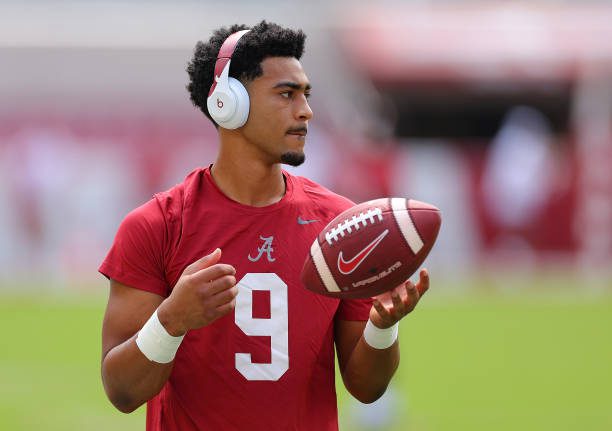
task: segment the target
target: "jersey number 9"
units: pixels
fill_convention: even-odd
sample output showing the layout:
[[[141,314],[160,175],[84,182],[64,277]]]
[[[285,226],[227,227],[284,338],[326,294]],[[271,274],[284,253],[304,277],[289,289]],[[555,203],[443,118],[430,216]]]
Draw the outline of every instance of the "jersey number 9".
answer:
[[[251,353],[235,353],[235,367],[247,380],[259,380],[276,381],[289,369],[288,344],[288,292],[287,285],[276,273],[247,273],[237,284],[239,293],[236,298],[235,317],[235,324],[248,336],[269,336],[271,340],[271,363],[252,363]],[[270,318],[253,318],[253,290],[264,291],[270,291]]]

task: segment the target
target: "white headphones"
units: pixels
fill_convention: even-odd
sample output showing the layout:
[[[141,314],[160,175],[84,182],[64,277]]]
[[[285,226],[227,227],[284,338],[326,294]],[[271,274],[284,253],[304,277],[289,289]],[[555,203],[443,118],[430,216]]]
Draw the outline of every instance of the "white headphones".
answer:
[[[220,49],[215,65],[214,78],[207,100],[207,105],[208,111],[213,120],[221,127],[228,129],[235,129],[244,125],[248,119],[250,104],[248,93],[246,89],[241,82],[236,79],[229,76],[229,72],[231,59],[239,39],[250,30],[243,30],[232,34],[225,40]]]

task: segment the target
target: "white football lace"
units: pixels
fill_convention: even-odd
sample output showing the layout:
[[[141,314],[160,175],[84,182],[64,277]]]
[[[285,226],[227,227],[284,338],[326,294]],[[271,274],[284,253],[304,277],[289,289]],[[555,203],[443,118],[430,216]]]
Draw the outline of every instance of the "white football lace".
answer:
[[[373,224],[375,223],[375,217],[377,217],[378,221],[382,221],[383,217],[381,208],[373,208],[375,209],[370,209],[366,212],[355,216],[340,223],[325,234],[326,241],[330,245],[339,239],[338,236],[344,237],[346,234],[350,234],[353,229],[358,230],[361,224],[364,228],[368,223]]]

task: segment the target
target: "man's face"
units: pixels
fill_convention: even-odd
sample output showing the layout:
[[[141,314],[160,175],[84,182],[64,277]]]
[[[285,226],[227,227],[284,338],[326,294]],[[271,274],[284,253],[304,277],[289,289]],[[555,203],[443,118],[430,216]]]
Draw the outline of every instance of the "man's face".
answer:
[[[308,123],[313,114],[307,101],[310,91],[310,84],[299,61],[292,57],[270,57],[261,62],[263,74],[246,85],[250,100],[250,111],[248,121],[242,129],[244,136],[258,148],[264,155],[265,159],[271,163],[284,163],[297,166],[304,162],[304,146]]]

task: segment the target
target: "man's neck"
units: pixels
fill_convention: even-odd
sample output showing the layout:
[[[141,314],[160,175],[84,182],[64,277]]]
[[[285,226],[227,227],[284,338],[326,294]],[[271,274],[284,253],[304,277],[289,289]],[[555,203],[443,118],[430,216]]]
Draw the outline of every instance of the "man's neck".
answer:
[[[221,151],[211,169],[211,176],[221,191],[229,198],[242,204],[257,207],[261,207],[273,204],[281,200],[285,193],[286,187],[280,164],[266,164],[258,160],[236,157],[231,157]]]

